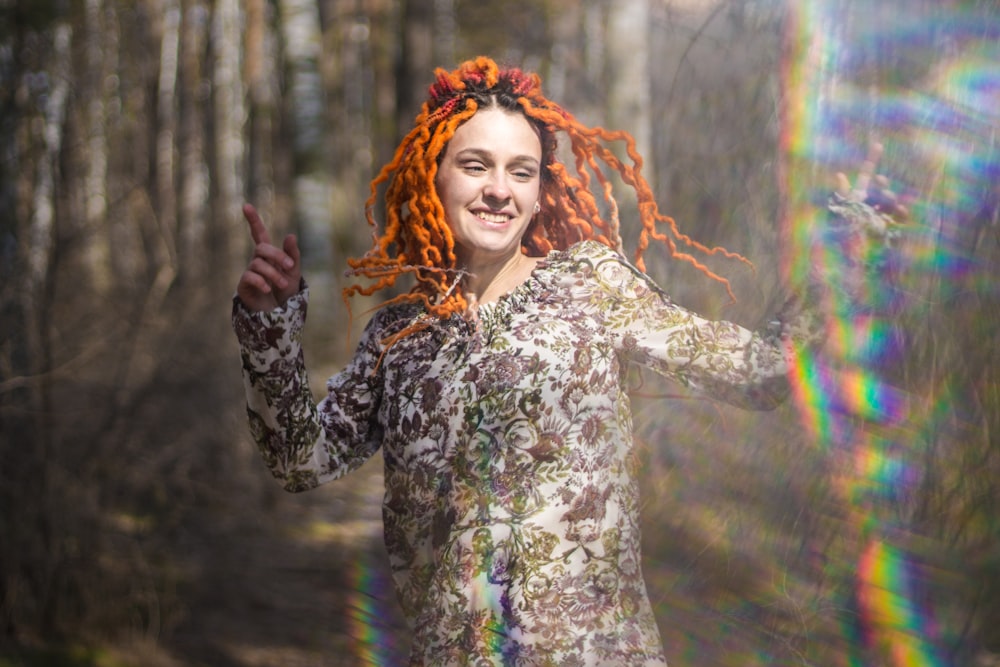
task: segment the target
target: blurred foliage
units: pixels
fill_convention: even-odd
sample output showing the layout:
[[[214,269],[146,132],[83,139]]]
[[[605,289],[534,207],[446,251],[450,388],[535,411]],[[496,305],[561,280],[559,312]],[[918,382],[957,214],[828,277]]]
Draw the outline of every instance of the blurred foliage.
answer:
[[[413,116],[434,67],[484,52],[539,71],[558,100],[588,123],[611,122],[644,137],[648,175],[663,207],[691,237],[738,251],[755,261],[756,275],[734,261],[712,265],[733,280],[739,301],[727,307],[725,292],[685,265],[647,254],[651,272],[681,305],[757,328],[782,300],[778,188],[782,57],[789,19],[784,3],[756,0],[692,2],[357,0],[88,0],[81,2],[9,0],[0,4],[0,459],[0,665],[179,665],[333,664],[366,648],[397,657],[405,652],[406,636],[388,588],[378,531],[379,463],[307,497],[286,496],[268,478],[246,434],[237,355],[227,321],[230,295],[250,249],[238,208],[245,199],[259,204],[276,236],[295,230],[307,242],[314,298],[306,347],[317,390],[350,350],[339,267],[371,241],[362,217],[368,182]],[[851,644],[849,594],[860,545],[854,508],[839,488],[849,464],[809,442],[793,404],[770,413],[749,414],[697,400],[655,378],[645,378],[634,403],[643,463],[646,574],[672,665],[841,664]],[[913,233],[905,242],[913,270],[900,277],[900,290],[918,304],[892,321],[907,354],[882,371],[904,390],[938,399],[939,429],[919,432],[907,451],[924,475],[914,493],[871,510],[899,521],[930,573],[926,587],[956,665],[981,647],[999,651],[998,442],[1000,410],[996,268],[1000,262],[993,218],[976,223],[983,234],[955,267],[920,265],[941,239]],[[915,49],[874,58],[857,85],[918,86],[931,69]],[[901,135],[885,155],[889,169],[906,173],[915,192],[934,192],[934,166],[911,159]],[[352,341],[371,302],[355,304]],[[976,12],[995,20],[997,4],[977,3]],[[628,9],[641,27],[615,21]]]
[[[0,37],[9,38],[30,31],[45,30],[58,17],[61,9],[59,0],[5,0],[0,6]]]

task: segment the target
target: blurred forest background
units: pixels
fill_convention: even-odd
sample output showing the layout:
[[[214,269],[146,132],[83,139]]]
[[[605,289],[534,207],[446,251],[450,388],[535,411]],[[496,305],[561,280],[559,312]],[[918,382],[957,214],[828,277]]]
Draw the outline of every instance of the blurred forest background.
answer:
[[[345,359],[362,316],[351,327],[339,295],[345,258],[366,251],[371,236],[362,217],[368,182],[413,120],[435,68],[483,53],[542,73],[547,93],[588,123],[630,130],[636,137],[661,206],[694,238],[741,252],[756,263],[756,274],[733,262],[717,268],[733,279],[739,303],[725,308],[726,293],[689,269],[647,254],[651,271],[680,304],[757,328],[781,300],[782,82],[794,6],[774,0],[153,0],[0,0],[0,665],[304,666],[400,663],[408,641],[387,578],[380,528],[381,468],[376,460],[349,478],[302,496],[287,495],[269,478],[247,434],[237,348],[228,323],[231,295],[252,248],[239,210],[244,200],[257,204],[276,237],[293,230],[302,240],[314,296],[306,348],[316,389]],[[956,261],[900,280],[923,303],[892,322],[907,346],[885,375],[907,395],[926,399],[936,427],[915,432],[900,456],[921,473],[883,505],[860,508],[841,483],[853,466],[810,440],[794,401],[771,413],[749,414],[694,400],[650,377],[634,403],[644,465],[646,575],[672,666],[891,664],[863,644],[851,591],[864,540],[855,514],[887,512],[892,535],[916,565],[905,572],[919,596],[896,601],[905,631],[932,635],[940,664],[987,665],[1000,648],[1000,423],[997,194],[986,182],[982,206],[969,215]],[[931,94],[937,59],[880,51],[859,83]],[[976,12],[985,27],[1000,20],[1000,3],[914,0],[886,5],[946,26],[949,11]],[[888,146],[885,164],[934,196],[934,171]],[[861,0],[831,0],[846,21],[863,25],[873,5]]]

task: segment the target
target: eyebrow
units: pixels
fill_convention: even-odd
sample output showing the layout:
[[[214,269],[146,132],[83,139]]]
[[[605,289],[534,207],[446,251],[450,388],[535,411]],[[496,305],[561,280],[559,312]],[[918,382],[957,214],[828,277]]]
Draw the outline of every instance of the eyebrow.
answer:
[[[494,154],[487,150],[475,148],[467,148],[458,152],[455,157],[457,159],[474,157],[490,161],[494,161]],[[513,157],[511,162],[520,163],[525,163],[537,166],[541,164],[539,159],[529,155],[522,155]]]

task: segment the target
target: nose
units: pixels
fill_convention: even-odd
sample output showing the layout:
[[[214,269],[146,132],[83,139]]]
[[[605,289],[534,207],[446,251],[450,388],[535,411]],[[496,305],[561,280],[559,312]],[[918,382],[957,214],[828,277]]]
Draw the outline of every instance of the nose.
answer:
[[[501,171],[490,176],[484,187],[483,192],[484,201],[491,206],[496,207],[502,206],[509,202],[512,196],[510,189],[506,181],[506,177]]]

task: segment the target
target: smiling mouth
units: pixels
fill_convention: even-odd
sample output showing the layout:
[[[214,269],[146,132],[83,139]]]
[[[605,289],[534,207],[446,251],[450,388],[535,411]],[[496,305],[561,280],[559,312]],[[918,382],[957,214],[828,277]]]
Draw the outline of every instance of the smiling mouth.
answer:
[[[511,216],[500,213],[478,212],[474,215],[481,220],[490,224],[503,224],[512,219]]]

